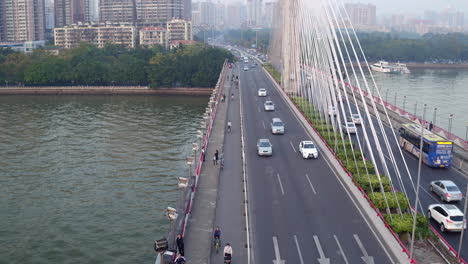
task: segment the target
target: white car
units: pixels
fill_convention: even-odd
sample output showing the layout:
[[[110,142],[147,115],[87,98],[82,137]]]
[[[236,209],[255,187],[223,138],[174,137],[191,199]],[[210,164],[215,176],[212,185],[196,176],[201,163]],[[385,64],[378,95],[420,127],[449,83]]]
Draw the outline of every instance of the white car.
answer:
[[[343,123],[342,126],[343,132],[347,134],[347,133],[354,134],[357,132],[357,129],[354,123],[355,122],[345,122],[347,123]]]
[[[466,229],[466,219],[463,224],[463,213],[457,206],[450,204],[433,204],[428,206],[428,218],[434,219],[440,226],[441,232],[450,231],[461,231],[462,229]]]
[[[333,106],[329,106],[328,109],[328,113],[331,117],[332,115],[335,116],[337,115],[337,111],[335,107]]]
[[[355,125],[360,125],[362,124],[362,120],[359,114],[352,114],[350,118],[351,118],[351,119]]]
[[[248,71],[249,68],[246,66],[242,69],[245,71]]]
[[[274,111],[275,109],[274,105],[272,101],[267,101],[264,103],[264,107],[265,111]]]
[[[258,90],[258,96],[263,97],[267,96],[267,92],[265,88],[262,88]]]
[[[312,141],[301,141],[299,145],[299,151],[301,155],[304,159],[312,158],[317,159],[318,157],[318,150],[315,145]]]

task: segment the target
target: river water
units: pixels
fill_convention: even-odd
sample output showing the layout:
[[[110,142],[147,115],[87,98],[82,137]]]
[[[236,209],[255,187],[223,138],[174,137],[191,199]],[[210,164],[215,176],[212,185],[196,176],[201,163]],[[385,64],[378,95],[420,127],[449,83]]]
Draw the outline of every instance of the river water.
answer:
[[[176,177],[188,175],[185,159],[191,152],[191,143],[196,140],[196,131],[208,98],[121,96],[5,96],[0,99],[0,263],[154,263],[153,241],[166,235],[168,223],[164,215],[165,207],[176,205],[178,194]]]
[[[381,96],[389,102],[403,108],[407,111],[418,115],[422,115],[423,109],[423,105],[427,104],[426,120],[433,121],[435,112],[436,115],[435,120],[437,125],[448,131],[449,121],[449,115],[453,113],[452,125],[451,132],[465,139],[468,123],[468,69],[410,69],[412,74],[390,74],[377,72],[373,72],[374,77],[381,92]],[[433,108],[437,108],[436,112]]]

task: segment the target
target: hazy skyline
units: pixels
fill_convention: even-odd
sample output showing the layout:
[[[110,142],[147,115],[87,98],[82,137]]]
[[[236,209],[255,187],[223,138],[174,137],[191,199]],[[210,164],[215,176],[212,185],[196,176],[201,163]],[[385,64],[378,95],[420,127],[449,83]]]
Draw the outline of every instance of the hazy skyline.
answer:
[[[394,0],[390,1],[386,0],[345,0],[344,3],[350,2],[354,3],[358,2],[363,3],[370,3],[376,5],[378,14],[405,13],[419,14],[423,14],[425,10],[430,10],[441,11],[447,7],[451,7],[457,10],[464,12],[466,18],[468,15],[468,0]]]

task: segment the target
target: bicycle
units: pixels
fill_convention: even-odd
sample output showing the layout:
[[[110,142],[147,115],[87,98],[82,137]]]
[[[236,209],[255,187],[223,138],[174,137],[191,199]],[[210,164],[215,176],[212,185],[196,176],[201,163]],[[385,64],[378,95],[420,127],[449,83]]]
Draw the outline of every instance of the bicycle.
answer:
[[[220,243],[221,245],[220,240],[220,238],[216,237],[218,238],[215,238],[214,246],[216,251],[216,255],[217,254],[219,253]]]

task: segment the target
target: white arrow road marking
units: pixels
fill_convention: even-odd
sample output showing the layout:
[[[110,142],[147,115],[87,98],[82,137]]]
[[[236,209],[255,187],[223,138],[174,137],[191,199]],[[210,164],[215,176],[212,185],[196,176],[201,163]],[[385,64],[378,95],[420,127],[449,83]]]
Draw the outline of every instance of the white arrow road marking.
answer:
[[[285,264],[285,260],[281,260],[279,249],[277,238],[276,236],[273,236],[273,241],[275,253],[275,260],[273,260],[273,264]]]
[[[293,143],[291,141],[289,142],[294,152],[297,152],[293,145]]]
[[[314,235],[313,237],[318,251],[320,256],[320,258],[318,260],[319,263],[322,264],[330,264],[330,260],[329,258],[325,258],[325,256],[319,240],[317,236]]]
[[[304,262],[300,247],[298,241],[297,237],[295,234],[294,237],[297,249],[299,255],[300,263],[303,264],[304,264]]]
[[[264,130],[266,128],[265,123],[266,122],[262,121],[262,126],[263,124]]]
[[[308,174],[305,175],[309,183],[312,190],[315,195],[317,194],[315,190],[314,186],[313,186]]]
[[[281,190],[281,191],[284,196],[284,191],[282,183],[280,177],[279,173],[277,173],[277,176]]]
[[[366,250],[360,240],[358,236],[358,235],[355,234],[353,235],[355,240],[358,245],[364,256],[362,257],[361,257],[364,262],[364,263],[369,264],[374,264],[374,260],[372,256],[369,256]]]
[[[349,263],[346,257],[339,241],[336,235],[334,235],[334,238],[337,244],[341,254],[342,255],[345,262],[345,264],[349,264]]]

